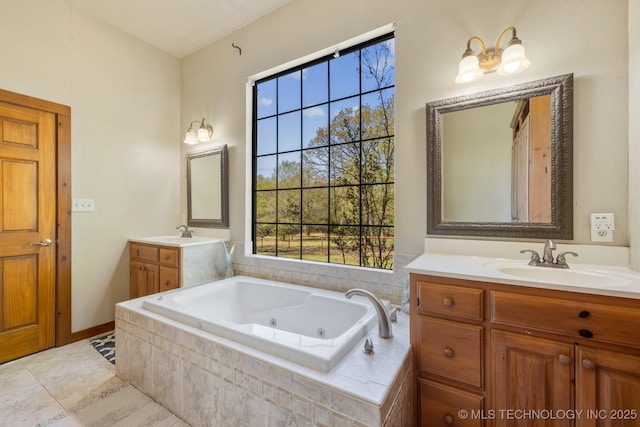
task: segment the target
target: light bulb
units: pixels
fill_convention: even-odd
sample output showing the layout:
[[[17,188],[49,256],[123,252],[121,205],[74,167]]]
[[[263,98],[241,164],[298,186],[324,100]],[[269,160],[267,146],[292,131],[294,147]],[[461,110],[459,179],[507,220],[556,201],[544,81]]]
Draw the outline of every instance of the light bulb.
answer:
[[[508,75],[517,73],[523,71],[530,65],[530,61],[526,57],[524,48],[520,42],[515,44],[512,44],[507,47],[502,54],[502,61],[496,72],[500,75]]]
[[[455,80],[456,83],[467,83],[478,79],[482,77],[484,73],[482,71],[479,67],[479,62],[478,58],[474,55],[465,55],[461,60],[459,64],[459,72]]]
[[[197,132],[197,138],[198,142],[208,142],[210,139],[209,130],[205,127],[200,127]]]
[[[184,142],[186,144],[193,145],[198,144],[198,141],[196,132],[191,129],[187,131],[186,136]]]

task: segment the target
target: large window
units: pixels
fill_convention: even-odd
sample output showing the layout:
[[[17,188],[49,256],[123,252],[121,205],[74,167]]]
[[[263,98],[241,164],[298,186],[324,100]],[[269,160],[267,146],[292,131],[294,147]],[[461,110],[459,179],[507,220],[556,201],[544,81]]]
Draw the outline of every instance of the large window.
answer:
[[[393,268],[394,236],[394,122],[395,56],[393,35],[388,35],[257,81],[253,93],[253,238],[255,254],[387,269]]]

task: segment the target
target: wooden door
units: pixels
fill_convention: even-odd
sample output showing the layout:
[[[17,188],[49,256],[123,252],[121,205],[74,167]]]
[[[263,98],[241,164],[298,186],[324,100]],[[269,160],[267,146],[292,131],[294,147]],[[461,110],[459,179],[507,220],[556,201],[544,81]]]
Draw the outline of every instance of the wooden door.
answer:
[[[55,343],[55,295],[56,237],[55,233],[56,209],[55,197],[56,185],[56,123],[54,114],[0,102],[0,363],[52,347]]]
[[[518,133],[514,138],[512,148],[512,188],[511,190],[512,196],[511,202],[512,206],[512,220],[518,222],[529,222],[529,188],[528,181],[529,153],[529,116],[523,122]]]
[[[552,129],[551,122],[551,95],[530,98],[530,129],[528,185],[529,199],[529,221],[539,223],[551,223],[551,189],[552,185],[551,176],[552,159],[551,142]]]
[[[493,368],[495,382],[493,392],[493,407],[496,411],[495,425],[499,427],[558,427],[571,426],[573,421],[568,419],[544,419],[518,418],[516,413],[514,417],[504,416],[506,410],[519,411],[548,410],[556,414],[560,411],[573,410],[572,378],[573,354],[574,345],[517,334],[493,330],[491,338],[492,342]]]
[[[621,353],[579,347],[577,351],[576,386],[576,409],[583,411],[582,415],[575,425],[578,427],[635,427],[640,425],[640,357]]]

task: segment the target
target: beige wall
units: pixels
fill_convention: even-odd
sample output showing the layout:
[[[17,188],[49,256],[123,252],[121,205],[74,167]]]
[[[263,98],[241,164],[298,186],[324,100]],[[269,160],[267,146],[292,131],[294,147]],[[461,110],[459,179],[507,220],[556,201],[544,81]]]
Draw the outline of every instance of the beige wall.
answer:
[[[402,167],[396,167],[396,253],[416,255],[422,252],[426,230],[426,197],[425,102],[568,73],[574,73],[575,96],[574,137],[574,215],[576,243],[589,243],[589,213],[594,212],[613,212],[616,216],[615,245],[628,245],[627,210],[627,0],[575,0],[530,0],[469,2],[426,0],[405,0],[397,2],[382,0],[325,1],[297,0],[183,60],[182,109],[182,127],[199,112],[206,113],[216,128],[216,140],[231,146],[231,238],[237,242],[251,239],[246,230],[245,190],[250,185],[245,163],[247,144],[245,89],[247,77],[322,49],[389,23],[396,24],[396,163]],[[509,25],[516,26],[532,64],[526,72],[510,77],[489,76],[468,85],[458,85],[453,82],[457,69],[457,63],[469,37],[474,34],[493,44],[501,31]],[[233,41],[242,48],[242,56],[230,46]]]
[[[440,122],[442,140],[447,142],[442,145],[442,220],[447,221],[488,222],[512,222],[511,189],[512,149],[513,132],[510,126],[514,113],[516,104],[512,102],[504,103],[442,114]]]
[[[178,60],[59,1],[41,0],[10,1],[1,0],[0,27],[0,88],[72,106],[72,197],[96,199],[95,213],[72,213],[72,332],[114,320],[114,304],[128,298],[128,259],[125,251],[128,237],[172,232],[179,220],[180,100],[180,69]]]
[[[355,0],[297,1],[194,54],[180,61],[67,5],[63,0],[0,0],[0,71],[0,88],[72,106],[72,181],[74,197],[96,199],[96,213],[73,213],[73,332],[113,320],[113,303],[127,298],[128,266],[125,250],[127,237],[171,232],[185,213],[184,153],[178,142],[191,119],[210,118],[215,130],[212,145],[228,143],[230,162],[231,239],[241,242],[246,239],[246,192],[251,172],[246,169],[246,78],[392,22],[396,25],[397,80],[396,101],[397,168],[396,175],[397,254],[417,255],[423,251],[426,222],[425,102],[572,72],[575,77],[575,197],[575,242],[589,243],[588,218],[590,212],[607,211],[616,213],[616,245],[631,245],[636,268],[640,267],[640,222],[628,220],[640,217],[637,170],[640,165],[640,125],[629,117],[637,117],[640,109],[638,85],[631,82],[629,99],[627,95],[628,68],[636,75],[640,58],[637,27],[640,23],[638,6],[631,1],[630,20],[627,24],[627,0],[531,0],[469,2],[433,0]],[[492,75],[464,87],[453,83],[457,64],[468,37],[476,34],[491,44],[508,25],[516,25],[533,65],[525,72],[507,79]],[[228,236],[224,230],[196,230],[200,234]],[[628,187],[627,159],[631,164],[631,183]],[[231,45],[231,41],[242,47],[242,57]],[[633,42],[628,49],[628,28]]]

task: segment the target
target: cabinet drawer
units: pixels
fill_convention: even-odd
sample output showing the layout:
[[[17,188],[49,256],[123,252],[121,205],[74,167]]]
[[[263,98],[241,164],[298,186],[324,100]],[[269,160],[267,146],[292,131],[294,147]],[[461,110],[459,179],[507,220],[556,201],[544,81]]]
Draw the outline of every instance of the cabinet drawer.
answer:
[[[420,425],[426,427],[448,427],[452,426],[469,427],[482,427],[483,421],[477,417],[470,416],[473,413],[477,414],[482,412],[484,398],[480,396],[430,381],[419,379]],[[460,410],[464,410],[470,415],[465,418],[459,418]]]
[[[521,295],[504,292],[492,292],[491,296],[492,316],[492,322],[561,334],[574,338],[580,337],[598,341],[640,347],[640,328],[631,326],[640,324],[640,309],[610,305],[558,299],[554,298]]]
[[[179,264],[179,249],[175,249],[159,248],[159,261],[161,264],[175,266],[177,267]]]
[[[418,297],[420,301],[419,312],[428,313],[434,313],[471,319],[476,320],[482,320],[483,316],[482,312],[483,304],[483,290],[479,289],[447,285],[418,281]]]
[[[159,290],[160,292],[173,289],[179,287],[179,269],[175,268],[160,266],[159,275]]]
[[[455,322],[431,318],[424,316],[418,316],[418,333],[420,338],[419,359],[418,369],[420,374],[427,374],[436,375],[480,388],[484,385],[482,379],[483,327]]]
[[[159,250],[157,247],[151,246],[142,245],[134,244],[130,244],[130,253],[131,257],[141,260],[153,262],[158,262]]]

